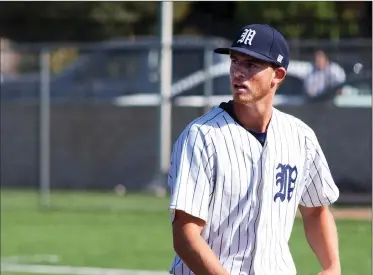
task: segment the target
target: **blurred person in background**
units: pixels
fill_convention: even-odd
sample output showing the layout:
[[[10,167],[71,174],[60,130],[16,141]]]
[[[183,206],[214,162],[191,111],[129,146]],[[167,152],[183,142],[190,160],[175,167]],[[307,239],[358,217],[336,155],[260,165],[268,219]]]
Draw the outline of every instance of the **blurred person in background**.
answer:
[[[338,64],[330,61],[328,57],[324,51],[319,50],[315,52],[314,57],[315,58],[312,70],[310,74],[306,76],[304,82],[306,94],[311,98],[315,98],[323,95],[324,91],[328,88],[333,86],[345,82],[346,76],[344,69]]]
[[[20,58],[19,54],[12,49],[12,43],[9,39],[3,38],[0,37],[0,82],[2,83],[5,79],[16,76],[18,73],[18,71],[20,63]]]

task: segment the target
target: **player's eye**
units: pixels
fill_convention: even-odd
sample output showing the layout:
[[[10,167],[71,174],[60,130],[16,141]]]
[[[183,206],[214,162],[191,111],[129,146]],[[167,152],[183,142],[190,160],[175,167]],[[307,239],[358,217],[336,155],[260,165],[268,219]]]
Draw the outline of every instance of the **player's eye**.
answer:
[[[246,65],[247,68],[256,68],[257,66],[257,64],[251,62],[247,62]]]

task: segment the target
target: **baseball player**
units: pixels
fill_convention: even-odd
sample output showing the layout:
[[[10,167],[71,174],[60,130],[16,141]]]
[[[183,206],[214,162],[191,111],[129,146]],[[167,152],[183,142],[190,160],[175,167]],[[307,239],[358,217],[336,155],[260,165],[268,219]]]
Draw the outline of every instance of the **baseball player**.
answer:
[[[289,48],[284,36],[268,25],[255,24],[242,27],[230,48],[217,48],[214,53],[231,55],[230,77],[233,100],[222,103],[188,125],[181,134],[173,146],[168,182],[171,192],[170,209],[172,213],[173,244],[176,255],[170,269],[170,274],[181,275],[195,274],[200,275],[218,274],[245,275],[295,275],[296,270],[288,244],[297,210],[298,208],[302,216],[307,240],[322,266],[321,275],[340,275],[340,265],[336,225],[327,207],[339,198],[339,191],[334,182],[326,160],[314,131],[302,121],[273,107],[274,94],[285,78],[289,60]]]

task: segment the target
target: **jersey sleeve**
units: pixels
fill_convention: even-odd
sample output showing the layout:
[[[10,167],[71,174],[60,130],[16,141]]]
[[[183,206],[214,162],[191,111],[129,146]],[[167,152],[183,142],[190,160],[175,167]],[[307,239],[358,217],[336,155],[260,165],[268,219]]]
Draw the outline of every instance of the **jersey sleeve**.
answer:
[[[339,190],[334,181],[326,159],[319,143],[316,137],[312,138],[306,137],[306,145],[308,153],[308,168],[306,174],[306,182],[305,189],[300,200],[300,204],[307,207],[313,207],[329,205],[333,203],[338,199],[339,195]]]
[[[213,154],[209,148],[213,148],[212,144],[207,139],[200,130],[192,127],[181,135],[173,147],[171,158],[171,164],[168,179],[168,184],[170,188],[171,194],[169,209],[173,214],[175,210],[180,210],[207,222],[209,198],[211,194],[213,173]]]

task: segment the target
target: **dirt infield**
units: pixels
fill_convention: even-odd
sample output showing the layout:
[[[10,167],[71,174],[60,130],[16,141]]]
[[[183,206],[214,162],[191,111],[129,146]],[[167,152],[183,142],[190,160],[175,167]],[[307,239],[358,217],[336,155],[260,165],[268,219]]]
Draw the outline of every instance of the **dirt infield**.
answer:
[[[372,220],[372,208],[331,208],[331,211],[336,219],[340,219],[359,220],[363,220],[367,221]],[[298,217],[300,214],[298,210],[298,212]]]
[[[333,214],[336,219],[345,219],[364,220],[372,220],[372,209],[370,208],[331,208],[331,210]]]

